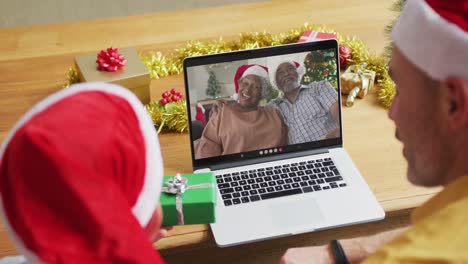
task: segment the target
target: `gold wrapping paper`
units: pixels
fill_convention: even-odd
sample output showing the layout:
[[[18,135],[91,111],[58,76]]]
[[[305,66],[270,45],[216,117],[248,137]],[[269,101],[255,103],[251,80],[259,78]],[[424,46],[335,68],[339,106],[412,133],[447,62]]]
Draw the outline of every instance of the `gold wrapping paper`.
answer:
[[[75,66],[76,66],[80,82],[106,82],[120,85],[130,90],[145,104],[150,103],[150,94],[149,90],[151,78],[147,69],[140,59],[135,49],[133,48],[123,48],[119,50],[122,55],[124,55],[127,60],[127,64],[120,70],[114,72],[98,71],[96,61],[97,53],[83,55],[75,57]]]

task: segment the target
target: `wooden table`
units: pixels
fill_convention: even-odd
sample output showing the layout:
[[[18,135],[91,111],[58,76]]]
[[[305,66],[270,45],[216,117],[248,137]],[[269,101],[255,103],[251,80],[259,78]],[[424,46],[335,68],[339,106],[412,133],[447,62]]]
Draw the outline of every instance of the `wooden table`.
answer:
[[[326,25],[345,35],[358,35],[373,51],[382,52],[385,42],[383,28],[395,15],[388,10],[393,0],[308,1],[299,0],[295,1],[273,1],[126,17],[40,26],[23,27],[0,29],[0,142],[4,139],[8,131],[19,117],[36,102],[62,88],[66,71],[76,55],[100,50],[109,46],[122,47],[132,46],[143,52],[154,50],[168,52],[190,40],[212,40],[223,36],[225,40],[236,39],[238,33],[266,30],[273,33],[285,32],[306,22]],[[439,189],[425,189],[412,186],[406,181],[406,163],[401,154],[401,146],[394,138],[394,126],[386,115],[386,110],[379,106],[374,92],[363,100],[358,100],[354,108],[344,108],[343,113],[345,146],[387,213],[386,219],[375,223],[359,225],[222,249],[216,247],[208,225],[177,227],[156,245],[169,263],[275,263],[287,248],[324,243],[332,238],[353,237],[407,225],[410,211],[432,196]],[[189,153],[188,134],[162,134],[160,138],[166,174],[192,171]],[[183,76],[173,76],[151,82],[151,97],[158,100],[162,91],[173,87],[183,91]],[[17,254],[4,229],[0,227],[0,256]]]

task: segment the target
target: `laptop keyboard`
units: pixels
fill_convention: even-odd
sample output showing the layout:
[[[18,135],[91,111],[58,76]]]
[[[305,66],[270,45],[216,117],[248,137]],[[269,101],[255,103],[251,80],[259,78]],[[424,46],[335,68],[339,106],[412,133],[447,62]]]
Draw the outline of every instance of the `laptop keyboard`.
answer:
[[[264,200],[286,196],[304,193],[321,191],[345,187],[347,186],[331,158],[320,159],[305,161],[301,162],[236,172],[216,175],[217,185],[225,206],[229,206]]]

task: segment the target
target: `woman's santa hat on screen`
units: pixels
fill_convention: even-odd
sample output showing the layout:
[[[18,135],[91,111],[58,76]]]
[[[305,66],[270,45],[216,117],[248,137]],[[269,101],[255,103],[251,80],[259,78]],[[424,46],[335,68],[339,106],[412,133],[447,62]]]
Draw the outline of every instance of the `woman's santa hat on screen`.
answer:
[[[276,82],[276,74],[279,66],[285,63],[287,63],[295,67],[298,74],[298,80],[300,83],[305,73],[305,68],[303,65],[296,61],[288,59],[280,58],[281,59],[275,58],[269,60],[269,64],[268,64],[270,71],[270,78],[271,82],[275,87],[279,89]]]
[[[238,67],[234,77],[235,93],[233,96],[234,100],[238,100],[239,96],[238,94],[239,90],[239,81],[243,78],[248,75],[255,75],[261,78],[268,79],[269,75],[268,74],[268,69],[267,67],[256,64],[248,64]]]
[[[407,0],[402,12],[392,32],[392,36],[394,43],[407,59],[435,80],[443,80],[450,76],[457,76],[468,80],[468,0]]]
[[[41,101],[22,117],[9,134],[0,149],[0,212],[11,239],[30,263],[164,263],[153,247],[145,230],[157,207],[162,184],[163,166],[157,134],[150,118],[138,98],[129,91],[119,86],[101,83],[87,83],[76,85],[58,92]]]

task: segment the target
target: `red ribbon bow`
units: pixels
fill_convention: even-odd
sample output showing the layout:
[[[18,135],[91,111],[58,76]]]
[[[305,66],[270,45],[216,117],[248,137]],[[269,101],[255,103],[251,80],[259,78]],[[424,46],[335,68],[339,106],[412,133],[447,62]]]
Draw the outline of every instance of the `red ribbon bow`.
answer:
[[[110,47],[105,50],[102,50],[98,53],[96,62],[98,65],[98,69],[101,71],[107,71],[111,72],[116,71],[120,69],[125,65],[127,61],[123,55],[118,52],[119,50],[118,48],[114,48]]]

